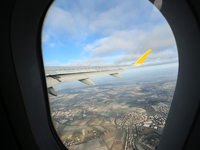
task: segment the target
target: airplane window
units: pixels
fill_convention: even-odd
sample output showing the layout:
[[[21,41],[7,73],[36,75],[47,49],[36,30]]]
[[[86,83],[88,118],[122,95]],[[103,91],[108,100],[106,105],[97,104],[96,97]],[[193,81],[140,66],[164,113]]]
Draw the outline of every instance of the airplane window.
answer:
[[[106,150],[117,150],[121,149],[128,150],[148,150],[155,149],[158,145],[164,128],[166,123],[176,85],[178,69],[178,56],[176,43],[171,28],[158,9],[162,9],[162,0],[156,0],[154,5],[147,0],[113,0],[109,1],[105,0],[98,1],[92,0],[55,0],[47,12],[44,22],[42,33],[42,44],[43,56],[45,67],[49,68],[46,72],[46,77],[52,120],[56,131],[65,146],[70,150],[95,150],[99,149]]]

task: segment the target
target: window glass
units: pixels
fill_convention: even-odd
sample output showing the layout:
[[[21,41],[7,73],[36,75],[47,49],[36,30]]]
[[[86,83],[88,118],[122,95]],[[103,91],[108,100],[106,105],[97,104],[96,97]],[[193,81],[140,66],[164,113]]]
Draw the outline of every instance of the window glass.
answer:
[[[156,0],[154,5],[147,0],[102,0],[98,1],[92,0],[56,0],[51,6],[48,11],[43,25],[42,36],[42,45],[45,70],[53,123],[56,131],[65,146],[70,150],[93,150],[97,149],[108,150],[120,149],[131,150],[135,149],[144,150],[148,150],[155,149],[158,144],[167,120],[168,113],[170,109],[177,79],[178,67],[178,56],[176,43],[173,34],[169,25],[158,9],[162,9],[162,0],[158,1]],[[148,56],[144,59],[137,61],[148,49],[152,49]],[[142,65],[138,62],[144,61]]]

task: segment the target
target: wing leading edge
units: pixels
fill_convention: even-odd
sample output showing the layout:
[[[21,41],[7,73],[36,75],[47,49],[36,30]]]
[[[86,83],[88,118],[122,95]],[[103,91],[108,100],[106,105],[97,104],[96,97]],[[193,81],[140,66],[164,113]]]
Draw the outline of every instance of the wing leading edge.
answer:
[[[153,49],[150,49],[145,53],[135,62],[129,65],[113,66],[107,66],[101,67],[103,66],[96,67],[98,66],[79,67],[51,67],[45,68],[46,77],[47,85],[49,93],[55,96],[57,96],[56,92],[55,91],[52,86],[54,86],[63,82],[66,82],[73,81],[77,80],[83,83],[90,85],[95,85],[95,83],[89,78],[106,75],[110,75],[114,77],[122,78],[122,76],[118,73],[123,72],[124,72],[125,69],[129,69],[133,68],[138,67],[142,64],[151,51]]]

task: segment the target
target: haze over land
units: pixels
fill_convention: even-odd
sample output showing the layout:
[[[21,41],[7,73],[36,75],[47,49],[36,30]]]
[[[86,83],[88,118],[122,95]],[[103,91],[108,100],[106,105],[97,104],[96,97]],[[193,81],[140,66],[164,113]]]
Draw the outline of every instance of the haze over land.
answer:
[[[154,149],[159,143],[160,138],[167,119],[168,114],[171,104],[175,88],[177,75],[177,67],[167,68],[155,70],[139,71],[132,71],[133,74],[128,73],[124,74],[124,78],[120,79],[108,76],[92,79],[96,82],[96,86],[89,86],[79,82],[69,82],[55,87],[57,90],[58,96],[56,97],[50,96],[51,112],[55,127],[62,141],[69,149],[80,150],[89,150],[100,149],[104,150],[113,149],[111,150],[120,149],[143,149],[147,150]]]

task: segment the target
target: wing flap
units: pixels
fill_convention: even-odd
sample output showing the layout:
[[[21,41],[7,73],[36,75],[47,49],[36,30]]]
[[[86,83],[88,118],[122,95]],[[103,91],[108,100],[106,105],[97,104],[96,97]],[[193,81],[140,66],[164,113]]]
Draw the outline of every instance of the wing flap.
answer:
[[[57,79],[51,78],[53,77],[48,76],[47,78],[46,76],[47,86],[48,88],[56,85],[60,83]]]
[[[109,75],[119,78],[123,78],[119,73],[116,73],[112,74]]]
[[[91,80],[88,78],[87,79],[83,79],[79,80],[79,81],[89,85],[95,85],[95,83]]]

